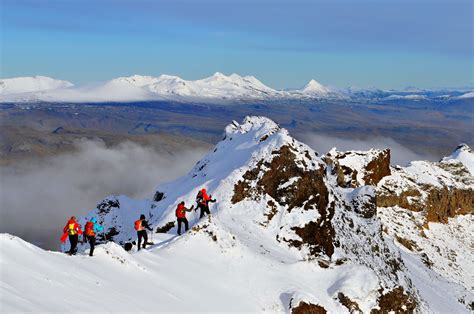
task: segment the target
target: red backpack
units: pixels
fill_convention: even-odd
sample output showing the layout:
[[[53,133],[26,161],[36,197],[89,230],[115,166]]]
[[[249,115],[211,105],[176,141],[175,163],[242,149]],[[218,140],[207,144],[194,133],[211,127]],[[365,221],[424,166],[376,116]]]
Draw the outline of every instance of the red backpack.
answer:
[[[182,204],[178,204],[176,211],[176,217],[179,218],[184,218],[186,217],[185,208],[184,210],[184,205]]]
[[[135,225],[135,230],[140,231],[144,229],[142,225],[142,220],[140,219],[136,221],[135,220],[134,227]]]
[[[86,236],[95,236],[94,229],[94,223],[90,221],[88,221],[85,226],[85,232]]]

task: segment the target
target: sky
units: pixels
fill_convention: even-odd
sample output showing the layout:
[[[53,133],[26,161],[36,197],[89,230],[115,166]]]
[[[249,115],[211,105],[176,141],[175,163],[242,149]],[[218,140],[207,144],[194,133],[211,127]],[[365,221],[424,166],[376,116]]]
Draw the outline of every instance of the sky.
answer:
[[[473,0],[315,0],[311,1],[247,0],[0,0],[1,21],[0,44],[0,78],[43,75],[79,83],[108,80],[118,76],[171,74],[192,80],[209,76],[217,71],[229,74],[253,75],[269,86],[277,89],[301,87],[312,78],[326,85],[342,87],[350,86],[388,88],[401,88],[412,86],[424,88],[443,87],[468,87],[474,85],[474,61]]]

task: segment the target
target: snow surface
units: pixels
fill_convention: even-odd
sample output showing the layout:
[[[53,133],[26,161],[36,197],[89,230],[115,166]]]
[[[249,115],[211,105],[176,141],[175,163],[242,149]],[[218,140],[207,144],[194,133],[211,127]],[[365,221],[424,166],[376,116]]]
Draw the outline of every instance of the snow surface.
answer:
[[[377,283],[369,268],[353,265],[348,265],[333,269],[322,269],[311,263],[296,260],[284,262],[245,246],[231,238],[222,239],[216,244],[207,235],[187,233],[184,237],[167,239],[150,249],[130,254],[114,243],[109,242],[96,248],[94,258],[84,255],[71,257],[59,252],[47,252],[11,235],[0,234],[0,250],[2,275],[0,301],[2,312],[15,311],[45,311],[49,312],[84,311],[91,312],[100,311],[143,312],[147,311],[176,312],[190,311],[195,312],[227,312],[231,311],[246,312],[286,312],[290,298],[301,299],[317,303],[334,312],[345,312],[345,308],[332,298],[332,294],[340,291],[363,298],[370,297],[369,293]]]
[[[419,288],[421,295],[426,294],[425,299],[431,306],[436,305],[441,313],[443,308],[460,309],[458,300],[464,300],[466,304],[474,301],[473,285],[474,281],[474,264],[473,239],[469,235],[474,234],[474,215],[466,215],[450,218],[448,224],[430,223],[427,229],[419,228],[424,223],[420,213],[415,213],[399,207],[378,208],[378,214],[389,235],[394,238],[398,237],[412,241],[414,245],[413,252],[407,249],[400,244],[403,260],[412,273],[411,278],[415,280],[415,285]],[[431,262],[430,268],[423,264],[423,260]],[[443,295],[441,299],[436,300],[439,296],[441,290]],[[430,288],[432,285],[435,289]]]

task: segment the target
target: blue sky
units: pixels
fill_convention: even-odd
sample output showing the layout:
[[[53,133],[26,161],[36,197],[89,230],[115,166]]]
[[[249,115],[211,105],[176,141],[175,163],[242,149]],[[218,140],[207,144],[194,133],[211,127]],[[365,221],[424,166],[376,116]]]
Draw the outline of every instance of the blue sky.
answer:
[[[157,75],[164,73],[178,75],[186,79],[199,79],[218,71],[228,74],[234,73],[254,75],[273,88],[300,87],[313,78],[324,84],[336,86],[374,86],[383,88],[422,87],[457,87],[474,85],[473,0],[363,0],[359,1],[339,0],[288,1],[272,0],[215,0],[209,1],[187,0],[0,0],[1,6],[1,77],[44,75],[76,82],[99,81],[132,74]]]

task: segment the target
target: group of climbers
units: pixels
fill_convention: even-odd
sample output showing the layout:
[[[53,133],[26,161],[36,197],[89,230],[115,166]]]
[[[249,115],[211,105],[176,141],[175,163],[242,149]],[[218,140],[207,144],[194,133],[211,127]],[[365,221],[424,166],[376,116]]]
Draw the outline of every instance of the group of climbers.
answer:
[[[197,209],[195,210],[200,209],[200,219],[204,217],[204,215],[210,215],[209,204],[211,202],[216,202],[216,200],[209,196],[205,188],[202,188],[198,193],[196,197]],[[181,224],[184,223],[185,227],[185,231],[188,231],[189,224],[186,216],[186,212],[190,212],[194,209],[194,205],[189,209],[185,207],[185,202],[183,201],[178,204],[176,211],[177,223],[178,228],[177,231],[178,235],[181,235]]]
[[[198,203],[198,207],[200,210],[200,218],[204,218],[204,214],[209,215],[210,215],[209,204],[211,202],[213,203],[217,201],[211,197],[213,196],[209,196],[205,188],[202,188],[198,193],[196,197],[196,202]]]
[[[65,242],[68,237],[71,245],[70,250],[65,253],[72,255],[77,254],[77,247],[79,240],[79,234],[83,234],[83,239],[82,243],[87,242],[90,244],[90,251],[89,255],[93,256],[94,249],[96,241],[96,235],[100,232],[104,230],[103,226],[97,223],[97,219],[93,217],[86,223],[84,233],[81,229],[81,227],[77,222],[75,216],[71,216],[63,230],[64,234],[61,238],[61,242]],[[138,251],[142,248],[146,248],[147,245],[151,245],[154,243],[148,242],[148,236],[146,230],[153,231],[152,227],[148,223],[144,214],[141,214],[139,219],[134,222],[134,227],[137,232],[138,242]],[[196,197],[197,206],[195,210],[200,209],[200,218],[202,218],[206,215],[210,215],[209,204],[217,201],[209,195],[204,187],[198,193]],[[181,235],[181,224],[184,223],[185,227],[185,231],[188,231],[189,223],[186,217],[186,212],[190,212],[194,209],[194,205],[187,209],[183,200],[178,205],[175,214],[176,214],[178,230],[177,231],[178,235]]]
[[[63,229],[63,235],[61,238],[61,242],[65,242],[67,237],[69,238],[70,246],[70,250],[66,252],[71,255],[75,255],[77,252],[77,247],[79,240],[79,234],[83,235],[82,243],[89,242],[90,246],[90,251],[89,255],[93,257],[93,253],[96,241],[96,235],[104,229],[101,225],[97,223],[97,219],[93,216],[85,225],[85,231],[83,232],[80,225],[77,222],[75,216],[72,216],[68,221]]]

